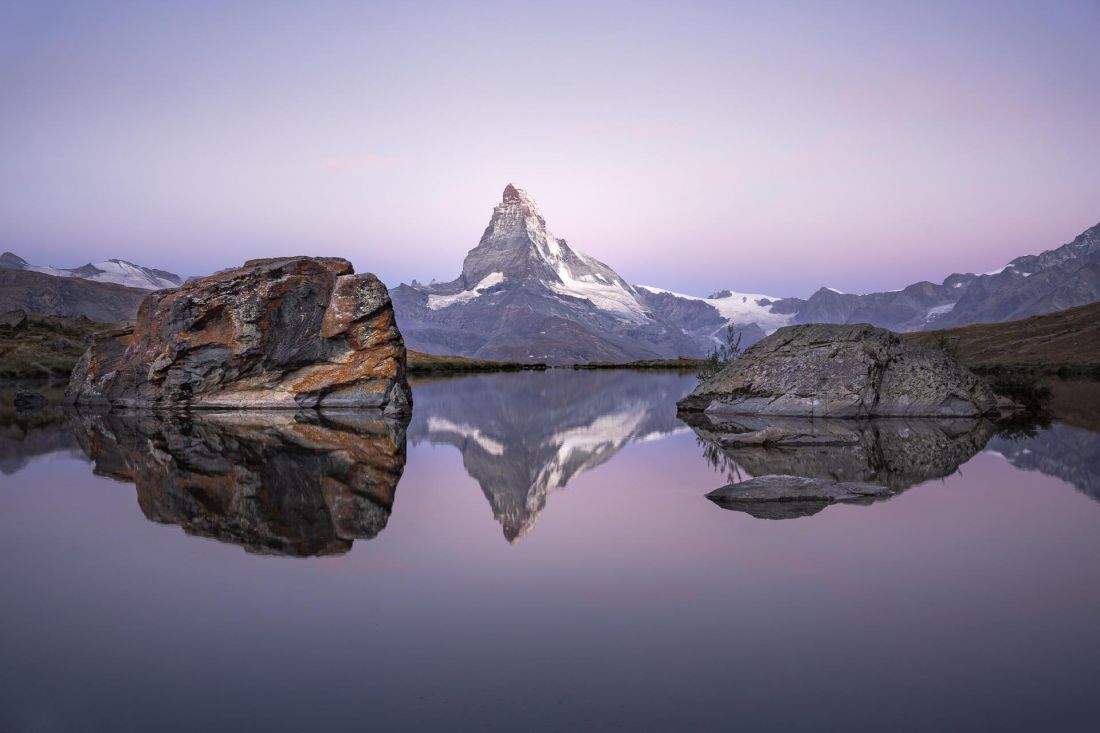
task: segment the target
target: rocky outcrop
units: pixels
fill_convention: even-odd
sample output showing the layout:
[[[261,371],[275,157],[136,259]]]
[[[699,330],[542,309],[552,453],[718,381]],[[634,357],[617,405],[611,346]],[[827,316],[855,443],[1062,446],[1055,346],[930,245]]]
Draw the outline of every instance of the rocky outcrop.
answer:
[[[762,519],[786,519],[812,515],[835,503],[849,503],[866,504],[892,496],[894,492],[886,487],[873,484],[840,482],[786,475],[768,475],[737,483],[729,484],[706,494],[707,498],[724,508],[741,511]]]
[[[293,412],[284,410],[272,412],[132,413],[71,413],[72,430],[94,465],[97,474],[136,484],[139,507],[150,521],[181,526],[189,534],[238,545],[251,553],[297,556],[333,555],[348,552],[356,539],[372,539],[386,526],[406,460],[406,417],[387,417],[376,411],[329,410]]]
[[[74,371],[65,400],[73,404],[149,408],[266,408],[355,407],[384,408],[387,413],[404,413],[412,404],[405,375],[406,353],[385,286],[372,274],[355,275],[349,262],[343,259],[294,257],[248,261],[242,267],[190,282],[177,289],[153,292],[142,303],[134,326],[98,334]]]
[[[944,352],[923,348],[889,331],[864,324],[847,326],[818,324],[782,328],[753,347],[678,403],[682,411],[704,411],[709,413],[836,418],[902,416],[907,417],[973,417],[996,412],[997,401],[988,385]]]

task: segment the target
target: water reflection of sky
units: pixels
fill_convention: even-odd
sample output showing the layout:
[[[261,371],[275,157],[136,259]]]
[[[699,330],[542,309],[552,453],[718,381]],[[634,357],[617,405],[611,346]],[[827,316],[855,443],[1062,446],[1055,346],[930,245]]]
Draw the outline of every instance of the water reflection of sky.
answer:
[[[374,539],[357,540],[346,554],[319,558],[269,558],[146,520],[132,485],[92,474],[87,461],[58,453],[0,478],[0,576],[6,589],[0,611],[0,730],[304,730],[415,729],[771,730],[1088,729],[1100,714],[1091,681],[1099,661],[1100,503],[1051,472],[1017,469],[1004,446],[978,453],[956,472],[869,506],[836,506],[812,517],[775,522],[717,508],[701,495],[725,480],[704,459],[694,433],[678,431],[660,439],[630,440],[550,493],[521,542],[506,544],[481,480],[467,472],[464,453],[447,440],[413,439],[387,525]],[[542,450],[536,426],[512,430],[528,441],[527,459]],[[665,377],[630,374],[652,394]],[[566,399],[551,412],[566,425],[572,419]],[[1092,433],[1070,433],[1075,456]]]

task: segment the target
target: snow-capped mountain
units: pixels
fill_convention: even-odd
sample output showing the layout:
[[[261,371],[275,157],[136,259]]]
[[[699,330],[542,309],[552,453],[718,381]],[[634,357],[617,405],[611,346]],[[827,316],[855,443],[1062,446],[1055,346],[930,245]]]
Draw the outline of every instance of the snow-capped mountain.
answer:
[[[694,337],[721,341],[727,324],[734,323],[742,333],[742,346],[748,345],[781,326],[794,323],[868,323],[898,331],[913,331],[1012,320],[1100,301],[1100,224],[1082,233],[1070,243],[1041,254],[1018,257],[1000,269],[984,274],[954,273],[941,283],[919,282],[897,290],[859,294],[844,293],[832,287],[821,287],[807,299],[787,298],[723,291],[704,298],[672,292],[656,287],[638,286],[650,307]]]
[[[701,353],[699,343],[648,305],[646,297],[608,266],[574,249],[551,233],[535,201],[522,189],[509,183],[478,245],[466,255],[460,277],[441,285],[401,284],[391,292],[400,327],[410,348],[431,352],[520,361],[538,361],[558,364],[597,361],[624,361]]]
[[[450,283],[400,285],[391,294],[405,340],[412,349],[434,353],[557,364],[706,355],[725,340],[727,327],[733,325],[745,348],[784,325],[800,323],[870,323],[900,332],[1020,318],[1100,300],[1100,224],[1090,229],[1066,245],[1039,255],[1021,256],[994,273],[949,275],[942,283],[918,282],[898,290],[857,295],[823,287],[806,299],[725,290],[703,297],[674,292],[657,286],[629,284],[607,265],[575,250],[551,233],[536,203],[522,188],[509,184],[478,245],[466,255],[461,275]]]
[[[143,267],[121,259],[114,259],[88,264],[81,267],[68,269],[47,266],[33,265],[17,255],[5,251],[0,257],[0,268],[5,269],[23,270],[61,277],[78,278],[95,282],[109,283],[148,290],[153,290],[178,287],[184,282],[178,275],[161,270]]]

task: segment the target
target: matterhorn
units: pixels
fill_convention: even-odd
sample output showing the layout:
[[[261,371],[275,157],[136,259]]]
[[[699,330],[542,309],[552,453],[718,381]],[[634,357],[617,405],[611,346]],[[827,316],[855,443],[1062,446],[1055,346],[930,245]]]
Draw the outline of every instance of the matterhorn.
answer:
[[[696,355],[702,350],[699,343],[647,304],[647,297],[603,263],[574,249],[551,233],[535,201],[521,188],[509,183],[478,245],[467,253],[460,276],[451,282],[431,285],[403,284],[392,290],[393,304],[408,347],[415,350],[480,358],[555,364],[626,361]]]

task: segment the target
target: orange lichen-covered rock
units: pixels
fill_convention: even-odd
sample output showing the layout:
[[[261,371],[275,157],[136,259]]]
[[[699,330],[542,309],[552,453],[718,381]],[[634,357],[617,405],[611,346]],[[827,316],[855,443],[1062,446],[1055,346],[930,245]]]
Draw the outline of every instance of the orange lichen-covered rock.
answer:
[[[72,404],[124,407],[257,408],[364,407],[381,408],[390,413],[407,413],[412,403],[406,377],[406,354],[386,287],[372,274],[354,274],[350,262],[336,258],[291,257],[247,261],[242,267],[185,283],[179,288],[151,293],[142,303],[133,327],[98,335],[74,371],[65,399]]]

